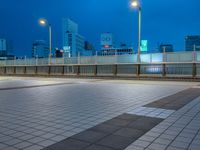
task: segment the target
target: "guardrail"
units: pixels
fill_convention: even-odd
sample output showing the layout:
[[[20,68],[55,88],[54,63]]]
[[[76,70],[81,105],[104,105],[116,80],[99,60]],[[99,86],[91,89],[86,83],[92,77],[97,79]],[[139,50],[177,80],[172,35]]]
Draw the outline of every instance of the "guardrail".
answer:
[[[157,77],[168,78],[166,77],[175,78],[189,78],[196,79],[200,78],[200,63],[153,63],[151,64],[118,64],[90,65],[60,65],[28,66],[0,66],[0,75],[30,75],[59,76],[95,76],[93,77],[99,76],[120,77]]]
[[[51,65],[69,65],[90,64],[124,64],[122,63],[128,64],[132,64],[137,63],[137,54],[132,54],[130,55],[122,55],[102,56],[92,56],[86,57],[86,56],[67,58],[39,58],[41,59],[36,58],[26,59],[22,59],[6,60],[0,61],[0,66],[23,66],[21,65],[28,66]],[[192,51],[194,52],[188,52],[168,53],[159,53],[145,54],[141,54],[141,63],[160,63],[164,62],[168,63],[172,63],[179,62],[177,63],[186,62],[200,62],[200,52]]]
[[[61,58],[57,59],[55,58],[51,59],[34,59],[18,60],[14,60],[0,61],[0,75],[29,75],[60,76],[85,76],[96,77],[100,76],[119,77],[148,77],[171,78],[181,78],[200,79],[200,52],[185,52],[183,53],[171,53],[141,54],[141,63],[137,63],[137,55],[105,56],[82,57],[74,58]]]

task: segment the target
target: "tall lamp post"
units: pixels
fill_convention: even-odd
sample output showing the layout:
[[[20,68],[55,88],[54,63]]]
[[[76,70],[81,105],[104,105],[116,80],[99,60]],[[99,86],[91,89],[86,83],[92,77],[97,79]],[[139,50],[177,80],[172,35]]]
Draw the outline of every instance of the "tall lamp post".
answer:
[[[52,50],[52,32],[51,23],[50,25],[46,19],[39,19],[39,24],[43,26],[44,26],[48,25],[49,29],[49,64],[51,64]]]
[[[137,58],[138,56],[137,60],[139,64],[141,61],[140,57],[141,49],[141,22],[142,10],[141,5],[138,0],[132,0],[131,5],[133,8],[137,8],[139,12],[138,21],[138,55]]]

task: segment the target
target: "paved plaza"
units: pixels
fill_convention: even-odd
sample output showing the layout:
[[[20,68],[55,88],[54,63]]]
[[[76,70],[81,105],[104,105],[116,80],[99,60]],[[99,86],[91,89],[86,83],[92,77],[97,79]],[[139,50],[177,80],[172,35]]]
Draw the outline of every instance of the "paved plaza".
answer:
[[[196,82],[156,81],[117,80],[91,79],[75,79],[53,78],[6,77],[0,77],[0,150],[101,150],[145,150],[199,150],[200,146],[200,83]]]

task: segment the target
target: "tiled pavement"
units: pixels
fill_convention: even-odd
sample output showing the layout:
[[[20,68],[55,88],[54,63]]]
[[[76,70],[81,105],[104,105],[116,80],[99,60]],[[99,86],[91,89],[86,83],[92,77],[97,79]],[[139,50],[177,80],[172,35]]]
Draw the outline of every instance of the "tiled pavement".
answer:
[[[171,150],[199,150],[200,148],[200,98],[198,98],[193,101],[185,106],[174,113],[169,117],[162,122],[149,132],[147,133],[129,146],[126,150],[160,150],[164,149]]]
[[[70,79],[66,80],[62,79],[40,79],[36,80],[31,78],[13,78],[12,81],[9,77],[8,79],[0,81],[0,88],[6,88],[11,87],[41,85],[37,87],[6,90],[0,90],[0,149],[5,150],[16,150],[20,149],[31,150],[38,150],[59,142],[65,139],[95,126],[103,122],[127,112],[134,114],[142,115],[142,111],[139,109],[145,109],[147,115],[154,117],[168,118],[136,141],[127,149],[158,149],[173,148],[180,149],[180,145],[183,146],[180,141],[184,141],[186,136],[189,136],[190,142],[183,147],[194,149],[199,146],[200,133],[199,132],[199,102],[198,98],[174,113],[173,110],[157,109],[153,110],[149,108],[143,108],[143,106],[161,98],[174,94],[178,92],[197,85],[197,83],[171,82],[126,81],[112,81],[90,80],[80,80]],[[64,83],[64,85],[42,86],[48,84],[57,84]],[[164,140],[161,143],[158,139]],[[169,116],[172,112],[173,114]]]

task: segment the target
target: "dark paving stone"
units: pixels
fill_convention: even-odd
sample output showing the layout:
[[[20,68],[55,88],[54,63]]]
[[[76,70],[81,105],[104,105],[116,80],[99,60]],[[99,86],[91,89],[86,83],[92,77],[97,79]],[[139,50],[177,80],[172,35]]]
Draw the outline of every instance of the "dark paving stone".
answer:
[[[192,88],[182,91],[170,96],[168,96],[159,100],[146,105],[144,106],[147,107],[152,107],[157,108],[170,109],[177,110],[181,108],[185,105],[189,103],[196,98],[200,96],[200,89],[196,88]]]
[[[129,114],[123,114],[117,117],[115,118],[117,118],[129,121],[134,121],[140,118],[140,116],[133,115]]]
[[[96,126],[90,129],[91,130],[100,132],[105,133],[112,133],[116,131],[122,127],[116,126],[111,125],[104,123],[101,124]]]
[[[124,149],[134,141],[130,138],[128,138],[116,135],[111,135],[107,137],[98,142],[99,145],[101,145],[109,147],[116,149],[120,149],[120,150]]]
[[[98,145],[92,145],[87,148],[83,150],[115,150],[111,148]]]
[[[114,133],[114,135],[117,135],[125,137],[130,138],[133,140],[135,140],[142,136],[143,134],[144,136],[145,131],[140,130],[136,129],[128,128],[123,128]]]
[[[127,114],[123,114],[119,116],[98,125],[82,132],[53,145],[48,147],[42,150],[122,150],[129,146],[132,143],[151,129],[162,121],[163,119],[133,115]]]
[[[70,139],[67,139],[58,143],[55,144],[49,147],[47,147],[51,150],[82,150],[84,148],[88,147],[91,143],[81,141],[69,138]]]
[[[56,86],[61,85],[74,84],[76,83],[56,83],[54,84],[49,84],[39,85],[25,86],[14,87],[0,88],[0,91],[10,90],[23,89],[32,88],[45,87]]]
[[[115,126],[124,127],[128,125],[128,124],[132,122],[132,121],[125,120],[123,119],[115,118],[110,120],[105,122],[105,124],[107,124]]]
[[[133,122],[135,123],[130,123],[132,124],[128,125],[129,128],[136,129],[144,131],[146,131],[146,132],[151,129],[156,125],[154,124],[149,123],[137,122]]]
[[[71,138],[79,140],[88,142],[93,143],[99,140],[108,135],[108,133],[99,132],[90,130],[85,130],[87,131],[82,132],[71,137]]]
[[[48,147],[45,148],[41,150],[53,150]]]

